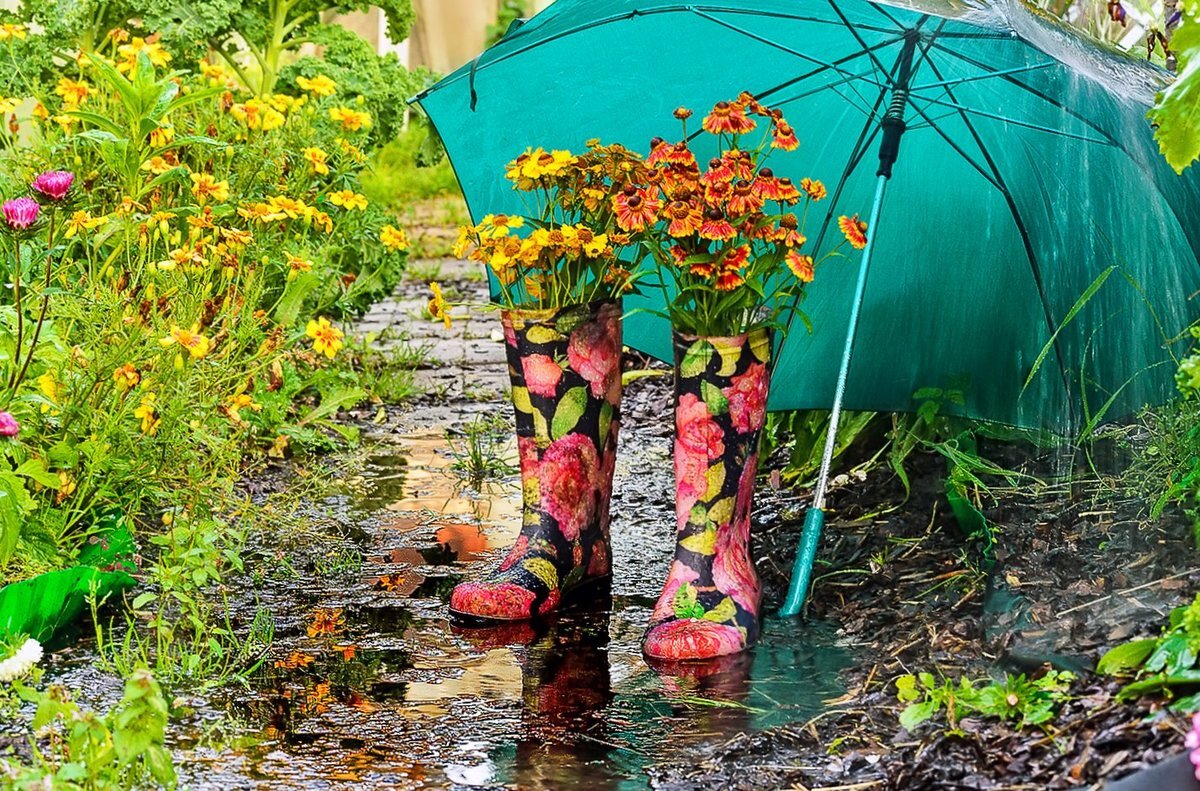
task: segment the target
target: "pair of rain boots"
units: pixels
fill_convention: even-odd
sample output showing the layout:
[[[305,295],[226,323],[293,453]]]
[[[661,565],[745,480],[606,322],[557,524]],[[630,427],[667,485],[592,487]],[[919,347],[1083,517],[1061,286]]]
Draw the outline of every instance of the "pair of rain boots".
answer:
[[[477,624],[522,621],[545,617],[569,599],[602,595],[611,579],[610,504],[620,422],[622,333],[620,302],[601,302],[553,311],[507,310],[502,317],[515,411],[523,495],[523,524],[516,542],[501,564],[482,580],[458,585],[449,606],[455,616]],[[758,436],[764,421],[769,378],[770,340],[765,330],[733,338],[675,337],[676,388],[674,462],[677,490],[677,538],[675,555],[643,645],[648,657],[664,661],[702,660],[741,652],[757,639],[760,588],[749,549],[750,514],[757,463]]]

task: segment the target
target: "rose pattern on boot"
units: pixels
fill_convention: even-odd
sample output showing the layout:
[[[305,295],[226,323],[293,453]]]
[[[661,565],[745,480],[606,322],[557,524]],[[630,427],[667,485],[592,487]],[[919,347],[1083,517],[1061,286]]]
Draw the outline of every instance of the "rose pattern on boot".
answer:
[[[520,535],[500,565],[482,581],[459,584],[451,595],[450,609],[456,615],[485,620],[510,621],[528,619],[557,609],[564,595],[580,585],[610,577],[609,509],[620,419],[622,334],[621,303],[607,301],[555,310],[506,310],[501,312],[512,389],[523,496],[523,522]]]
[[[693,338],[674,334],[676,436],[674,446],[677,530],[676,550],[666,583],[654,609],[643,648],[654,659],[681,661],[704,659],[738,653],[758,639],[760,585],[750,552],[750,521],[758,459],[758,441],[765,418],[769,384],[770,332],[762,327],[742,336],[723,338]]]

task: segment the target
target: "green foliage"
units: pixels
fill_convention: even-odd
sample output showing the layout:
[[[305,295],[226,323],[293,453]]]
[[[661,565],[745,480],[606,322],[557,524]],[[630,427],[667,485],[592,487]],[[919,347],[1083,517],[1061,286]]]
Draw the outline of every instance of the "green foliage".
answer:
[[[1200,710],[1200,666],[1196,663],[1200,652],[1200,593],[1190,605],[1176,608],[1170,613],[1169,622],[1159,638],[1136,640],[1116,646],[1105,654],[1097,665],[1098,672],[1119,677],[1135,678],[1118,692],[1118,699],[1127,700],[1149,695],[1163,695],[1174,701],[1171,705],[1172,710],[1189,712]]]
[[[1069,699],[1069,687],[1075,677],[1073,673],[1051,670],[1041,676],[1031,679],[1024,674],[1016,676],[1006,674],[1003,679],[987,682],[962,678],[956,683],[949,680],[937,681],[931,673],[902,676],[895,681],[899,702],[908,704],[899,717],[901,725],[910,731],[942,712],[951,729],[956,729],[962,717],[976,714],[1013,722],[1019,727],[1044,724],[1052,719],[1059,705]]]
[[[519,19],[529,17],[532,9],[528,0],[502,0],[499,7],[496,20],[486,28],[486,41],[488,47],[499,41],[509,29],[513,22]]]
[[[1161,150],[1168,162],[1177,172],[1181,172],[1200,156],[1200,3],[1196,0],[1186,0],[1182,3],[1183,21],[1171,38],[1171,48],[1177,59],[1178,72],[1175,81],[1159,95],[1157,103],[1149,117],[1157,126],[1156,134]]]
[[[428,122],[415,115],[406,129],[376,152],[369,171],[364,174],[362,180],[363,191],[371,201],[400,212],[413,202],[450,196],[461,198],[461,192],[449,160],[442,158],[433,163],[424,164],[423,153],[430,131]],[[464,213],[450,225],[462,225],[470,220]]]
[[[133,671],[126,680],[122,699],[115,709],[103,716],[80,708],[65,688],[56,685],[43,692],[19,683],[14,685],[22,700],[37,706],[32,725],[37,735],[33,743],[33,762],[28,766],[9,766],[15,788],[50,787],[64,791],[102,789],[134,789],[152,783],[158,787],[175,788],[176,776],[170,754],[164,744],[169,711],[163,692],[154,676],[143,667]]]
[[[511,427],[506,419],[497,415],[486,417],[478,416],[460,432],[446,430],[446,438],[454,460],[449,468],[472,488],[479,490],[488,482],[504,478],[517,472],[517,468],[508,461],[507,443],[511,433]]]
[[[762,454],[767,455],[782,447],[787,447],[787,459],[781,471],[782,480],[802,485],[812,481],[820,468],[829,425],[830,413],[826,410],[807,410],[769,414],[763,436]],[[835,461],[849,450],[868,438],[872,429],[878,422],[879,413],[867,412],[843,412],[839,423],[833,455]]]

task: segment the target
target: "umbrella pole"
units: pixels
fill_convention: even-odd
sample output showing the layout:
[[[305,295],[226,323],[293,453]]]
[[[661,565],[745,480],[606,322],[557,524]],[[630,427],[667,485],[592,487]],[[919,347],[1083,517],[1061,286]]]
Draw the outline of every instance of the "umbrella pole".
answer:
[[[824,506],[833,456],[836,448],[837,433],[842,407],[876,233],[876,229],[889,176],[881,173],[878,178],[868,225],[868,242],[861,259],[842,358],[835,393],[813,505],[807,511],[800,542],[795,559],[788,594],[779,614],[785,616],[798,616],[807,596],[815,558],[824,522]]]

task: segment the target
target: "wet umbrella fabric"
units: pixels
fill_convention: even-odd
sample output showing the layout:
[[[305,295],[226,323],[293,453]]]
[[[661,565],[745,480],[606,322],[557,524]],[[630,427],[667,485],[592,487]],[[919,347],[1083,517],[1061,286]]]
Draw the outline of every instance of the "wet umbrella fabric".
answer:
[[[807,227],[817,253],[835,241],[837,214],[872,211],[869,273],[855,261],[831,260],[820,269],[803,306],[814,331],[796,323],[782,343],[770,408],[912,411],[920,390],[962,391],[942,411],[1067,434],[1102,416],[1116,417],[1171,397],[1181,331],[1197,313],[1187,298],[1200,288],[1200,168],[1177,177],[1159,156],[1145,113],[1167,76],[1151,66],[1100,47],[1016,2],[982,4],[933,0],[886,4],[857,0],[738,0],[688,4],[626,0],[559,0],[475,60],[418,97],[446,146],[473,214],[522,211],[521,198],[503,178],[504,164],[528,146],[580,150],[588,137],[642,148],[651,137],[678,135],[671,111],[681,104],[700,113],[745,89],[787,113],[803,142],[799,152],[770,160],[777,175],[822,178],[831,194]],[[640,312],[625,324],[628,345],[669,361],[670,333],[662,320]],[[904,136],[888,182],[876,154],[888,137]],[[705,162],[704,136],[693,143]]]

